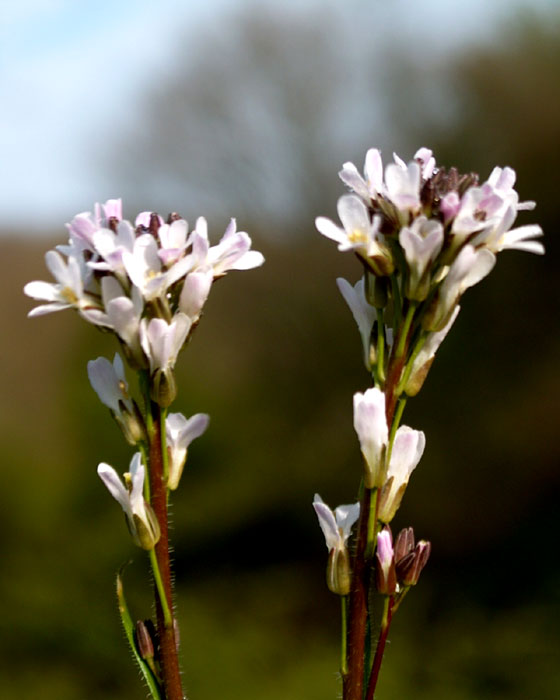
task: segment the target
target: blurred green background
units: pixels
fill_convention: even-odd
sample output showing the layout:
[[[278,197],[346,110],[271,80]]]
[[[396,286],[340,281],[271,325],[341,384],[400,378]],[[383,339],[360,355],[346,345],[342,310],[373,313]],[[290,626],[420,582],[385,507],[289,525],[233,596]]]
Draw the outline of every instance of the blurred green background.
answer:
[[[422,145],[433,148],[438,162],[487,175],[496,163],[516,168],[521,199],[536,199],[537,210],[520,215],[519,223],[539,222],[545,231],[545,258],[506,250],[489,278],[465,295],[459,320],[442,347],[423,391],[407,408],[405,422],[427,433],[427,449],[394,523],[432,541],[433,555],[419,584],[395,618],[377,695],[382,700],[551,699],[560,697],[559,513],[558,366],[558,162],[560,139],[560,13],[505,12],[501,23],[489,29],[480,14],[480,36],[461,47],[432,50],[436,38],[452,30],[436,24],[404,50],[393,9],[356,2],[351,17],[328,4],[323,12],[231,11],[221,25],[187,38],[174,72],[148,90],[136,113],[136,128],[119,133],[97,155],[99,172],[121,182],[127,218],[146,208],[177,209],[191,222],[202,212],[209,217],[215,242],[232,213],[268,259],[263,269],[230,275],[214,287],[196,337],[179,359],[177,411],[210,413],[210,430],[189,450],[189,462],[173,504],[173,539],[185,685],[192,700],[243,696],[245,700],[322,699],[339,697],[338,662],[339,605],[324,584],[326,549],[310,504],[316,490],[331,506],[354,501],[362,463],[352,424],[352,394],[368,386],[357,329],[335,286],[335,277],[359,278],[358,264],[314,231],[315,215],[334,215],[336,199],[345,190],[335,174],[345,159],[361,165],[368,146],[382,146],[387,161],[393,149],[407,159]],[[148,617],[151,607],[144,557],[129,541],[121,514],[94,472],[100,460],[125,470],[131,453],[86,381],[86,360],[115,353],[115,343],[68,312],[32,320],[24,318],[32,303],[19,292],[27,280],[47,278],[42,253],[67,237],[62,226],[37,240],[25,235],[24,222],[4,232],[1,287],[5,305],[0,436],[3,453],[1,523],[0,628],[2,697],[70,700],[143,698],[144,694],[119,627],[113,583],[117,567],[132,558],[125,575],[130,604],[137,618]],[[384,33],[380,21],[392,21],[393,33]]]

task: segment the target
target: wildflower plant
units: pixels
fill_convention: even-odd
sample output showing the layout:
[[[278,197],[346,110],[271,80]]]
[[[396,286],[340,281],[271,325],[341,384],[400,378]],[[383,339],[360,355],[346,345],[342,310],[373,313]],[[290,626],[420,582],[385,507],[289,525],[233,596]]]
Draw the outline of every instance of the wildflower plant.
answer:
[[[153,700],[180,700],[184,698],[178,658],[179,634],[174,609],[173,579],[169,554],[168,504],[172,491],[178,489],[190,443],[206,431],[210,418],[202,412],[187,418],[181,414],[167,412],[177,395],[174,367],[180,352],[191,339],[214,281],[232,270],[254,269],[265,261],[261,253],[251,250],[251,240],[245,232],[237,231],[233,218],[219,244],[210,246],[205,218],[199,217],[192,232],[182,217],[172,213],[165,223],[157,213],[143,212],[137,216],[134,225],[122,217],[121,199],[95,205],[94,212],[79,213],[68,225],[69,242],[46,253],[46,264],[56,282],[31,281],[23,288],[27,295],[42,302],[28,314],[32,317],[72,308],[87,322],[115,335],[120,349],[111,361],[102,357],[88,362],[87,371],[91,385],[120,428],[126,441],[135,449],[128,469],[122,476],[110,465],[102,462],[97,469],[99,477],[123,511],[132,542],[148,553],[153,577],[156,619],[133,623],[123,592],[122,571],[117,578],[117,592],[122,624]],[[137,378],[132,392],[125,371]]]
[[[420,392],[439,347],[458,316],[462,294],[483,279],[494,267],[497,254],[508,248],[542,254],[541,228],[535,224],[512,228],[519,210],[533,209],[535,202],[521,202],[514,187],[516,176],[513,169],[496,167],[482,185],[476,174],[438,167],[430,150],[422,147],[408,164],[397,156],[384,170],[379,149],[367,151],[363,176],[353,163],[345,163],[339,175],[351,192],[340,197],[337,208],[341,226],[325,217],[316,218],[317,231],[336,242],[340,251],[354,253],[361,266],[361,277],[355,285],[341,278],[336,282],[358,326],[362,342],[363,359],[373,385],[354,397],[354,425],[363,458],[359,502],[352,506],[341,506],[333,512],[316,496],[313,504],[329,550],[327,580],[330,590],[341,596],[342,612],[341,670],[344,700],[373,700],[391,621],[405,596],[417,582],[431,552],[430,542],[416,541],[411,527],[401,530],[394,541],[390,526],[400,506],[410,478],[422,457],[426,440],[423,432],[400,424],[407,400]]]

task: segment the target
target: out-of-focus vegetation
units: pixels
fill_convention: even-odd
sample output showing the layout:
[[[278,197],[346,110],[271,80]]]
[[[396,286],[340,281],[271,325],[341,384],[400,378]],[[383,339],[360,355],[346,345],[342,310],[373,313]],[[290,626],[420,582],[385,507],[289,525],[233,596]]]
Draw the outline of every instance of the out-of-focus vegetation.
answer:
[[[400,58],[382,84],[394,86],[389,94],[379,95],[400,129],[394,149],[408,157],[419,144],[434,147],[439,162],[487,173],[495,162],[517,168],[522,199],[536,199],[539,207],[521,220],[540,222],[546,233],[547,257],[505,251],[490,277],[466,294],[458,323],[442,347],[423,392],[408,406],[405,422],[427,433],[427,448],[394,526],[409,525],[434,544],[432,559],[418,586],[396,617],[377,695],[384,700],[555,699],[560,696],[559,567],[557,558],[559,465],[557,396],[560,390],[555,196],[560,117],[558,19],[544,26],[525,21],[508,27],[508,36],[424,71]],[[336,73],[338,52],[325,68],[329,44],[321,35],[298,44],[297,29],[250,21],[246,32],[262,43],[255,100],[265,89],[284,90],[285,105],[302,114],[287,118],[304,150],[297,166],[303,193],[309,181],[317,191],[286,215],[285,241],[279,212],[270,226],[258,218],[240,220],[268,259],[262,270],[232,274],[215,285],[196,336],[179,361],[177,410],[211,413],[210,431],[189,450],[189,462],[173,506],[175,557],[186,685],[192,700],[242,696],[247,700],[322,699],[338,696],[338,602],[324,586],[325,549],[310,503],[315,490],[331,505],[354,500],[360,469],[359,449],[352,427],[352,393],[367,386],[357,330],[334,285],[336,276],[359,277],[358,263],[313,232],[313,215],[332,212],[339,192],[336,171],[344,158],[362,159],[367,146],[380,144],[376,133],[362,143],[366,129],[337,161],[312,155],[321,145],[310,120],[329,105],[313,102],[315,88],[326,99],[330,85],[346,79]],[[33,320],[24,317],[31,304],[19,292],[27,280],[47,278],[41,255],[49,243],[12,238],[3,240],[4,343],[0,346],[3,398],[0,408],[2,573],[1,578],[2,697],[72,700],[140,698],[143,693],[119,627],[113,588],[114,573],[123,561],[134,559],[125,576],[131,606],[140,618],[151,613],[142,553],[130,544],[122,516],[94,472],[101,459],[124,471],[131,454],[87,383],[86,360],[115,352],[113,341],[67,312]],[[178,183],[196,180],[198,165],[183,176],[170,159],[182,129],[197,110],[214,124],[203,141],[218,165],[220,149],[227,151],[227,86],[214,65],[201,63],[195,83],[185,78],[183,107],[178,108],[181,71],[169,84],[169,102],[157,95],[159,119],[146,132],[158,136],[153,150],[145,154],[157,180],[166,167]],[[228,159],[211,195],[225,198],[234,210],[236,188],[241,188],[240,207],[248,218],[264,195],[273,197],[266,182],[255,183],[255,202]],[[238,69],[231,54],[225,68],[240,79],[248,65]],[[204,209],[194,205],[181,212],[191,220]],[[304,65],[298,46],[309,47],[311,66]],[[216,207],[215,221],[225,226],[223,207]],[[125,142],[123,160],[134,160]],[[245,41],[239,55],[252,56]]]

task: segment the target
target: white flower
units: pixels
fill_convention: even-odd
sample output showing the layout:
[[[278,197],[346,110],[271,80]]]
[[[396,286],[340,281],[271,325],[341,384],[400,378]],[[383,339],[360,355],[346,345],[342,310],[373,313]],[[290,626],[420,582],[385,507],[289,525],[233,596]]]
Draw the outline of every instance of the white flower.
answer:
[[[206,414],[196,414],[187,420],[181,413],[170,413],[166,419],[166,435],[169,452],[169,473],[167,486],[171,490],[175,490],[178,486],[186,460],[188,447],[193,440],[203,434],[207,428],[209,423],[209,416]]]
[[[345,549],[347,541],[351,533],[352,527],[359,517],[360,507],[359,503],[348,505],[342,505],[336,508],[334,512],[324,503],[318,494],[315,494],[313,504],[316,513],[325,538],[325,542],[329,551]]]
[[[374,260],[378,268],[377,272],[384,274],[390,274],[393,269],[392,256],[379,229],[381,218],[376,216],[371,220],[369,210],[361,199],[355,195],[345,195],[339,198],[337,206],[339,216],[343,226],[339,227],[326,217],[317,217],[315,223],[318,230],[321,234],[337,242],[339,251],[354,251],[366,259]]]
[[[370,354],[372,329],[377,316],[375,308],[369,304],[365,297],[365,283],[363,277],[353,286],[346,280],[342,278],[337,278],[336,282],[340,291],[351,311],[359,330],[363,345],[365,366],[369,371],[371,368],[371,361]]]
[[[151,550],[159,540],[160,530],[158,521],[150,506],[145,502],[143,493],[145,472],[140,453],[136,453],[131,460],[129,473],[125,474],[125,482],[128,487],[124,486],[116,471],[109,465],[101,462],[98,467],[98,474],[111,494],[121,506],[126,516],[129,529],[135,543],[144,549]]]
[[[379,389],[375,387],[369,389],[363,394],[358,392],[354,396],[354,427],[359,439],[361,449],[365,462],[365,468],[364,483],[367,488],[381,487],[385,481],[386,469],[386,452],[389,434],[386,417],[385,394]]]
[[[149,360],[151,374],[158,369],[173,368],[179,352],[188,336],[192,323],[190,319],[183,313],[177,313],[170,324],[160,318],[154,318],[150,320],[143,319],[140,325],[140,340],[142,348]]]
[[[187,315],[194,323],[199,317],[203,307],[208,297],[214,277],[214,272],[210,267],[205,270],[196,270],[187,274],[181,292],[179,299],[179,310]]]
[[[339,177],[358,195],[363,198],[366,202],[370,199],[376,200],[384,191],[382,162],[380,150],[372,148],[367,151],[364,167],[364,172],[365,178],[360,175],[356,167],[353,163],[349,162],[344,163],[342,169],[339,173]]]
[[[251,250],[251,240],[247,233],[236,230],[236,220],[232,218],[223,236],[217,245],[210,247],[208,240],[207,223],[205,217],[199,217],[192,235],[193,255],[196,267],[206,268],[211,267],[213,271],[213,277],[221,277],[229,270],[242,270],[255,268],[263,264],[264,256],[259,252]]]
[[[32,317],[72,307],[78,309],[82,315],[87,315],[87,309],[99,309],[99,304],[96,299],[84,291],[84,279],[87,275],[87,271],[77,258],[69,257],[66,263],[62,256],[57,251],[48,251],[45,256],[46,265],[57,282],[51,283],[40,281],[33,281],[26,284],[24,288],[24,294],[36,299],[49,302],[34,308],[28,315]]]
[[[420,216],[415,219],[410,227],[403,227],[399,235],[399,241],[404,251],[409,268],[409,276],[407,280],[406,294],[408,298],[420,301],[424,300],[428,295],[431,281],[430,268],[442,249],[444,238],[443,226],[439,221],[429,220],[424,216]]]
[[[114,359],[112,364],[104,357],[100,357],[95,360],[88,362],[87,367],[88,377],[92,387],[103,404],[110,408],[112,412],[122,418],[123,409],[131,413],[134,409],[129,394],[122,360],[119,354],[115,353]]]
[[[145,233],[135,239],[132,252],[125,249],[122,253],[123,264],[133,284],[137,286],[146,301],[151,301],[163,296],[168,288],[187,273],[192,267],[192,259],[189,255],[181,258],[172,264],[169,269],[165,270],[160,258],[157,240],[149,233]]]
[[[414,430],[407,426],[401,426],[397,431],[394,440],[387,475],[387,480],[380,492],[378,507],[378,520],[389,524],[399,507],[411,474],[421,459],[425,446],[425,436],[423,432]]]
[[[421,171],[419,163],[415,161],[411,161],[408,165],[401,163],[392,163],[387,166],[385,172],[385,183],[387,199],[391,201],[400,212],[406,213],[411,212],[416,213],[420,207],[420,197]]]

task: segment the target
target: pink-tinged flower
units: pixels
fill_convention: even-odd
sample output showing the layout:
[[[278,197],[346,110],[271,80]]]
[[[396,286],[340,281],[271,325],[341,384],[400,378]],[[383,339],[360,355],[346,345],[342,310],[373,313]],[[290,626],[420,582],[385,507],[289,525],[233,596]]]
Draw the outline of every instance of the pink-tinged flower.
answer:
[[[385,173],[385,177],[386,197],[402,214],[415,213],[420,209],[420,199],[421,169],[418,162],[412,161],[407,165],[396,163],[389,164],[386,168]],[[408,220],[408,216],[402,216],[404,222]]]
[[[431,178],[434,173],[436,165],[435,159],[431,150],[425,147],[421,147],[414,155],[414,159],[420,162],[422,179],[427,180]]]
[[[411,474],[421,459],[425,446],[425,436],[423,432],[414,430],[407,426],[401,426],[397,431],[394,440],[387,472],[387,480],[380,492],[378,506],[378,518],[381,522],[388,523],[392,520],[400,505]]]
[[[164,225],[164,221],[162,217],[154,212],[149,211],[145,211],[138,214],[135,220],[135,228],[141,227],[147,229],[149,228],[151,220],[153,214],[156,214],[159,226]]]
[[[186,256],[173,263],[169,269],[165,269],[160,258],[158,244],[155,238],[147,232],[135,239],[132,252],[124,250],[122,256],[124,266],[133,284],[137,286],[146,301],[151,301],[164,296],[168,288],[186,274],[192,267],[192,260],[190,256]]]
[[[206,414],[196,414],[187,420],[181,413],[170,413],[166,419],[166,430],[167,444],[169,452],[169,473],[167,486],[170,490],[174,490],[178,487],[187,457],[187,451],[191,442],[205,432],[209,423],[209,416]]]
[[[177,356],[187,337],[192,324],[191,320],[183,313],[177,313],[170,324],[160,318],[154,318],[150,320],[143,319],[140,325],[140,341],[150,365],[150,370],[152,374],[159,369],[173,369]]]
[[[48,251],[45,256],[46,265],[57,283],[49,283],[42,281],[33,281],[25,285],[24,293],[32,298],[45,301],[49,303],[34,308],[28,315],[32,317],[69,308],[75,308],[83,315],[90,309],[99,309],[99,302],[93,297],[84,291],[84,279],[87,275],[87,271],[77,258],[71,257],[65,262],[63,258],[57,251]]]
[[[364,362],[367,369],[370,370],[372,365],[371,352],[371,335],[374,323],[377,316],[375,308],[369,304],[365,297],[365,287],[364,278],[361,279],[353,286],[346,280],[342,278],[337,278],[336,282],[341,293],[351,311],[361,336],[364,353]]]
[[[394,553],[391,533],[388,528],[384,528],[377,536],[377,545],[375,554],[376,562],[376,567],[375,571],[376,579],[376,586],[379,593],[383,595],[393,595],[397,589],[397,581],[394,557]]]
[[[214,272],[210,267],[205,270],[198,269],[186,275],[179,299],[179,310],[187,315],[193,322],[197,321],[204,305],[208,297],[214,277]]]
[[[404,251],[409,270],[406,287],[406,296],[410,299],[422,301],[428,296],[432,280],[431,273],[431,267],[442,249],[444,238],[443,226],[439,221],[429,220],[424,216],[420,216],[413,221],[410,227],[403,227],[399,235],[399,241]]]
[[[95,270],[112,272],[122,280],[125,285],[127,284],[126,274],[123,261],[123,252],[132,253],[136,239],[134,230],[128,221],[120,221],[115,230],[107,228],[102,228],[96,231],[92,237],[93,247],[95,251],[101,259],[88,262],[88,266]]]
[[[359,517],[360,508],[359,503],[337,507],[334,512],[323,502],[319,495],[315,494],[313,505],[325,538],[325,542],[329,552],[329,557],[327,569],[327,585],[332,592],[339,595],[346,595],[350,592],[351,582],[351,569],[347,545],[347,541],[351,533],[352,527]]]
[[[212,268],[214,278],[223,276],[228,270],[241,270],[252,269],[264,264],[264,256],[259,252],[251,250],[252,242],[247,233],[242,231],[237,231],[235,219],[231,219],[219,243],[214,246],[209,246],[207,224],[205,217],[199,217],[192,235],[194,266],[205,269],[209,267]]]
[[[181,257],[182,257],[187,246],[188,228],[187,220],[182,219],[178,219],[169,224],[160,225],[158,232],[158,236],[161,245],[158,253],[161,260],[165,266],[169,266],[176,262]]]
[[[432,331],[440,331],[445,328],[461,296],[467,288],[473,286],[483,279],[492,269],[496,261],[495,255],[487,249],[481,248],[476,250],[472,245],[468,244],[461,249],[459,254],[450,267],[423,321],[424,329]]]
[[[130,464],[130,471],[124,475],[124,485],[114,468],[105,463],[100,463],[98,467],[98,474],[111,494],[121,506],[125,514],[129,530],[135,544],[147,550],[152,550],[160,537],[160,528],[156,517],[150,506],[145,500],[143,495],[145,472],[140,453],[138,451],[133,457]]]
[[[389,434],[386,417],[385,394],[379,389],[375,387],[369,389],[363,394],[358,392],[354,396],[354,427],[358,437],[365,464],[364,484],[368,488],[381,487],[385,482],[387,468],[386,463],[386,453]]]

